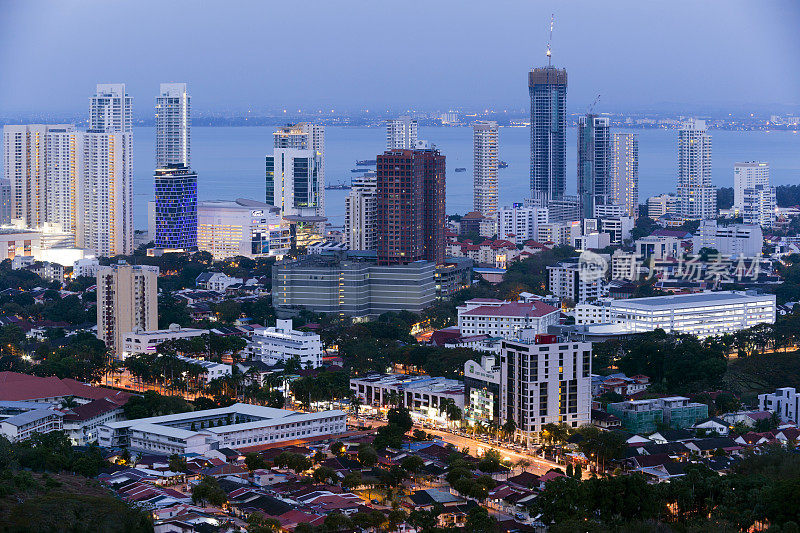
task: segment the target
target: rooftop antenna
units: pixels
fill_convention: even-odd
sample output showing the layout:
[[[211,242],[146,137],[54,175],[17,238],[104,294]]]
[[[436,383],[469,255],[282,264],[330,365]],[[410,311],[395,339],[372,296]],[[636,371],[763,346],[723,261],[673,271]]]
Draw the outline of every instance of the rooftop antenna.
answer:
[[[551,47],[552,37],[554,25],[554,14],[551,14],[550,31],[549,39],[548,41],[546,55],[548,59],[548,67],[551,66]]]

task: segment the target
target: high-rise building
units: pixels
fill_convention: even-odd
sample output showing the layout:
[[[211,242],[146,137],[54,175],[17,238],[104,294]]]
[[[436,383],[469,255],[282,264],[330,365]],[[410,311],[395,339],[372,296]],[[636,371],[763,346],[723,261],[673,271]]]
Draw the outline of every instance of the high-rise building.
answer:
[[[156,330],[158,323],[157,290],[158,266],[130,265],[123,261],[119,263],[99,269],[97,275],[97,337],[104,342],[114,356],[121,356],[124,345],[124,336],[137,328],[146,331]]]
[[[94,130],[122,132],[132,132],[132,98],[126,92],[125,84],[97,84],[95,95],[90,97],[90,112],[89,129]]]
[[[30,125],[4,125],[4,162],[5,176],[11,188],[10,207],[10,218],[29,228],[38,228],[48,223],[58,225],[63,232],[75,234],[75,216],[78,133],[73,125],[61,124],[53,125],[34,124]]]
[[[388,150],[383,154],[377,156],[377,255],[379,264],[404,264],[424,259],[440,264],[444,261],[445,194],[445,157],[434,148],[410,150]]]
[[[10,180],[3,178],[0,181],[0,225],[8,225],[11,221],[11,211],[12,189]]]
[[[187,83],[161,83],[159,94],[156,99],[156,168],[164,168],[168,165],[182,165],[191,168],[190,157],[191,98],[187,91]]]
[[[743,206],[741,212],[744,224],[752,224],[767,227],[771,227],[774,223],[776,219],[776,193],[775,188],[763,185],[755,185],[757,186],[745,188],[743,192]]]
[[[536,240],[538,233],[538,226],[549,223],[549,218],[548,207],[525,206],[521,203],[515,203],[510,206],[506,206],[498,210],[497,215],[497,234],[499,239],[504,240],[508,240],[517,244],[522,244],[526,241],[531,240]]]
[[[535,330],[524,331],[519,340],[502,340],[500,357],[500,423],[515,422],[517,429],[526,440],[535,439],[546,424],[565,424],[569,427],[576,428],[591,422],[591,374],[592,344],[588,342],[563,342],[551,335],[531,335]]]
[[[611,193],[613,203],[622,207],[624,214],[636,218],[639,214],[638,184],[639,180],[639,157],[638,134],[632,133],[614,133],[612,147],[612,163],[611,167],[612,177]]]
[[[498,145],[499,129],[496,121],[477,121],[473,126],[473,144],[474,166],[473,174],[474,184],[474,210],[486,217],[493,217],[498,209]]]
[[[567,75],[566,70],[549,66],[530,70],[528,82],[531,104],[530,176],[532,197],[541,201],[543,206],[548,206],[549,201],[559,199],[564,195],[566,188],[566,109]]]
[[[154,244],[156,248],[188,251],[197,249],[197,174],[183,164],[167,164],[162,168],[158,168],[155,172],[155,229]]]
[[[350,191],[345,200],[345,243],[350,250],[376,250],[377,175],[365,175],[353,179]]]
[[[739,212],[743,210],[744,204],[745,189],[750,188],[754,188],[760,185],[769,189],[770,183],[769,162],[753,161],[751,162],[737,162],[734,166],[734,195],[733,208],[735,212]]]
[[[198,222],[197,238],[199,250],[211,253],[215,260],[222,260],[239,256],[255,259],[272,256],[282,256],[290,251],[290,225],[283,220],[278,209],[262,202],[240,198],[234,201],[199,201],[197,212]]]
[[[386,147],[387,150],[403,149],[414,149],[418,139],[418,121],[408,116],[402,116],[396,119],[387,120],[387,132],[386,136],[387,140]]]
[[[611,160],[610,123],[609,118],[588,114],[579,118],[578,131],[578,163],[577,176],[578,206],[580,219],[595,217],[595,206],[608,204],[611,194]]]
[[[711,147],[711,135],[707,133],[705,121],[692,119],[682,125],[679,131],[678,142],[678,171],[677,194],[680,204],[679,215],[686,220],[694,220],[715,219],[717,214],[716,203],[716,189],[711,182],[712,168]]]
[[[657,196],[647,198],[647,209],[648,217],[654,220],[658,220],[661,216],[677,214],[680,207],[678,197],[670,194],[664,194]]]
[[[307,123],[300,123],[292,126],[280,127],[273,135],[273,154],[266,156],[266,203],[272,206],[279,207],[282,215],[297,215],[307,217],[324,216],[324,194],[325,189],[324,168],[324,126]]]

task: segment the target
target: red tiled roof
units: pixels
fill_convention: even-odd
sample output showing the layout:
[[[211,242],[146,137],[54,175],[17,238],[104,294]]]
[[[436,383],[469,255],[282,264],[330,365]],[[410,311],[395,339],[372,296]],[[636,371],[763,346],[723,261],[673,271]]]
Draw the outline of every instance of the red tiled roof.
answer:
[[[65,415],[63,420],[75,420],[82,421],[89,420],[98,416],[120,408],[120,405],[106,398],[99,398],[101,399],[91,401],[89,403],[77,406],[71,409],[72,412]]]
[[[529,316],[532,317],[541,317],[558,311],[558,309],[549,305],[537,301],[528,303],[516,302],[512,302],[506,303],[500,306],[480,306],[461,314],[463,316],[498,316],[521,317]]]
[[[95,400],[106,398],[120,405],[124,405],[132,395],[130,393],[92,386],[68,378],[62,379],[53,376],[49,377],[41,377],[11,372],[0,372],[0,401],[19,401],[74,396],[79,398]]]

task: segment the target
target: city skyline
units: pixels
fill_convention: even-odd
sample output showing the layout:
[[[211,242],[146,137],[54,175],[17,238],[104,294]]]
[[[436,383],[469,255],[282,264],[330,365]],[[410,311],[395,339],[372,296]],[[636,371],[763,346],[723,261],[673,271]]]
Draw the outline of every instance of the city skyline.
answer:
[[[634,2],[522,5],[506,1],[487,13],[481,7],[442,2],[426,7],[426,22],[416,22],[418,35],[413,46],[395,39],[373,22],[386,15],[388,7],[352,1],[348,8],[321,5],[310,15],[294,6],[244,2],[231,9],[186,9],[180,1],[157,8],[166,18],[177,12],[187,21],[169,37],[183,43],[179,61],[159,62],[160,41],[148,38],[157,30],[147,2],[106,4],[87,2],[67,8],[52,2],[7,3],[7,15],[0,23],[0,63],[5,67],[0,86],[0,112],[74,112],[89,83],[125,81],[136,100],[151,96],[153,86],[166,80],[185,80],[192,84],[196,110],[228,110],[261,108],[268,105],[328,109],[346,109],[477,106],[523,108],[526,94],[518,87],[526,70],[544,65],[550,14],[555,14],[552,63],[569,69],[571,111],[587,105],[601,93],[600,110],[638,109],[673,103],[721,105],[759,103],[799,105],[800,76],[792,66],[800,46],[800,38],[791,31],[800,17],[800,7],[790,2],[774,2],[769,9],[744,2],[672,2],[669,7],[638,10]],[[67,59],[96,39],[94,28],[124,16],[127,23],[116,32],[120,48],[96,49],[97,60],[78,64]],[[312,37],[285,53],[271,55],[269,43],[291,38],[292,24],[275,25],[268,38],[259,22],[264,18],[294,21],[302,16]],[[503,29],[489,45],[457,29],[479,24],[489,31]],[[590,24],[623,29],[604,33],[604,46],[596,46],[585,37]],[[21,48],[10,45],[24,29],[31,45]],[[412,14],[393,14],[390,25],[405,26]],[[482,75],[493,83],[474,83],[474,64],[482,64]],[[686,19],[703,20],[702,38]],[[433,54],[437,61],[419,62],[418,58]],[[266,79],[262,73],[278,71],[283,75]],[[54,79],[59,79],[59,91],[50,91]],[[703,41],[703,54],[697,53],[697,40]],[[247,68],[255,62],[263,66],[257,71]],[[126,61],[115,60],[118,52],[125,53]],[[393,56],[391,68],[380,61]],[[708,69],[708,58],[714,58],[714,69]],[[747,65],[748,76],[741,76],[742,65]],[[205,39],[210,34],[223,38]]]

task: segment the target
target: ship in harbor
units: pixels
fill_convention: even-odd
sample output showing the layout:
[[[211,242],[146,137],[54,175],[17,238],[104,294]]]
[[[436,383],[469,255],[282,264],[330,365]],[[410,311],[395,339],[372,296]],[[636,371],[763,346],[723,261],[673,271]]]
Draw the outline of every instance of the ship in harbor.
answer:
[[[506,168],[508,167],[508,163],[504,161],[500,160],[499,162],[498,160],[498,168],[501,169]]]
[[[356,163],[357,166],[374,166],[378,163],[376,159],[368,159],[366,160],[357,160]]]
[[[456,169],[455,167],[455,172],[466,172],[466,168],[464,167],[457,167]]]
[[[325,186],[326,191],[327,190],[349,190],[351,189],[351,185],[347,184],[343,181],[339,181],[338,183],[332,183]]]

